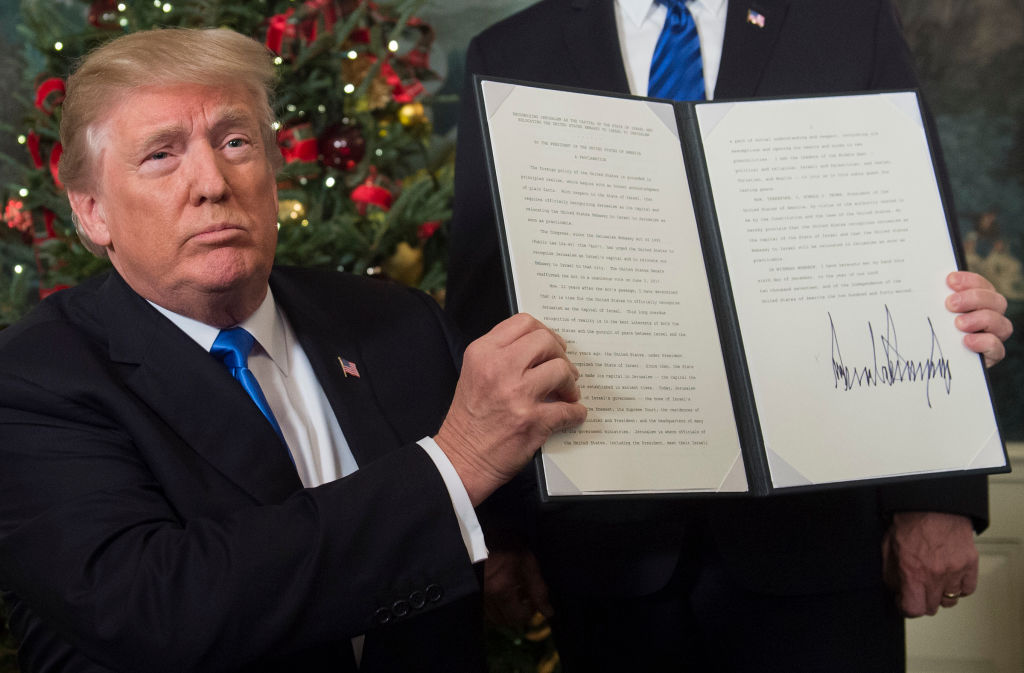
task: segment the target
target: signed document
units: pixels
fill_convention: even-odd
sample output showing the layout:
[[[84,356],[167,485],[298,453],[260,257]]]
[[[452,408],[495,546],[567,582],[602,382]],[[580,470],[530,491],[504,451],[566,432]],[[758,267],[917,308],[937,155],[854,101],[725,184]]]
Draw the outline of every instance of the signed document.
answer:
[[[566,338],[590,415],[581,428],[552,437],[539,454],[540,474],[546,497],[651,493],[757,493],[932,474],[1005,471],[1007,463],[980,357],[966,349],[945,305],[945,276],[958,265],[915,92],[729,102],[676,103],[479,79],[479,95],[510,292],[515,308],[535,315]]]

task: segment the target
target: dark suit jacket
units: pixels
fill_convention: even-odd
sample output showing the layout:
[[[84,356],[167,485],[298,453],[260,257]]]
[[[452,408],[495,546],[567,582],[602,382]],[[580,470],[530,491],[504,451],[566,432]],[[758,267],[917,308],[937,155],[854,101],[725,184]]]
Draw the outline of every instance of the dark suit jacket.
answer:
[[[51,297],[21,322],[0,334],[0,579],[26,671],[353,671],[349,638],[366,633],[363,671],[482,671],[477,584],[444,483],[430,459],[414,442],[436,432],[447,410],[457,377],[460,346],[432,299],[398,286],[340,274],[277,268],[270,278],[277,303],[285,311],[333,408],[361,469],[352,476],[317,488],[303,490],[294,467],[272,429],[227,370],[112,273]],[[357,362],[360,378],[344,377],[337,356]]]
[[[980,530],[988,516],[985,478],[934,480],[883,488],[860,488],[803,495],[668,505],[599,503],[545,508],[536,522],[537,550],[549,582],[557,587],[582,592],[641,594],[663,587],[677,561],[685,523],[706,522],[723,561],[736,580],[752,589],[774,593],[820,593],[881,583],[880,542],[889,512],[904,510],[947,511],[971,515]],[[543,0],[474,37],[467,55],[467,81],[462,102],[456,169],[456,202],[451,238],[447,309],[469,336],[476,337],[509,313],[471,75],[475,73],[600,90],[629,93],[616,30],[612,0]],[[917,87],[911,57],[890,0],[730,0],[723,52],[714,98],[718,99]],[[766,17],[763,29],[745,21],[751,7]],[[531,487],[518,484],[517,495],[535,500]],[[505,526],[507,510],[490,514]]]

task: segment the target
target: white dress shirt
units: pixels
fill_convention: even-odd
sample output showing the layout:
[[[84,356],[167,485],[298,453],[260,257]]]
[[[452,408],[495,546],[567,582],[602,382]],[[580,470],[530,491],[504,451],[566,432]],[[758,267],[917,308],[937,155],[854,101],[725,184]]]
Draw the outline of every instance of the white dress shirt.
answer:
[[[647,92],[651,60],[667,14],[666,7],[651,0],[615,0],[616,21],[623,60],[631,94],[646,96]],[[707,100],[712,100],[718,74],[724,40],[727,0],[689,0],[686,4],[695,21],[701,46],[701,52]]]
[[[257,310],[240,325],[257,340],[247,360],[280,426],[304,487],[313,487],[336,480],[357,471],[358,466],[335,416],[306,356],[283,313],[278,310],[270,290]],[[483,533],[467,493],[453,466],[431,437],[425,437],[418,442],[434,463],[445,482],[471,562],[476,563],[488,557]],[[210,350],[219,333],[219,329],[151,304],[206,350]]]

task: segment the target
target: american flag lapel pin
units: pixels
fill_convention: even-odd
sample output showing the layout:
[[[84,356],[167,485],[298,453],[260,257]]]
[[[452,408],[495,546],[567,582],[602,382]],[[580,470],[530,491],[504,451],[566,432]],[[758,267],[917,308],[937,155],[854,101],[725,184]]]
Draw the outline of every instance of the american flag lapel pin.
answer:
[[[338,360],[344,375],[346,378],[350,376],[358,378],[361,376],[355,363],[338,356]]]
[[[764,15],[753,9],[748,9],[747,15],[746,19],[747,23],[751,24],[759,28],[764,28],[766,19]]]

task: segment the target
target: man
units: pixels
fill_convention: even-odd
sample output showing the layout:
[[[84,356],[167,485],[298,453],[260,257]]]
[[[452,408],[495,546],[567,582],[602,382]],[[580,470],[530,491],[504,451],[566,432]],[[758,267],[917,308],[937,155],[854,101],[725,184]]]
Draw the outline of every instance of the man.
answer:
[[[485,521],[492,553],[487,563],[485,591],[496,595],[495,614],[513,620],[546,603],[546,588],[516,536],[526,537],[535,551],[554,606],[555,637],[566,671],[660,670],[890,673],[904,668],[903,615],[932,614],[974,591],[978,569],[972,533],[987,525],[987,492],[984,478],[946,479],[764,499],[666,503],[592,503],[549,505],[525,517],[515,515],[537,501],[536,488],[525,475],[505,489]],[[669,9],[648,0],[545,0],[486,30],[470,43],[460,123],[447,309],[469,336],[479,334],[508,314],[474,92],[468,85],[473,73],[601,90],[648,95],[648,79]],[[717,99],[916,87],[910,55],[890,0],[759,0],[755,2],[700,0],[686,3],[699,35],[704,93]],[[1002,358],[1011,327],[1003,315],[1006,301],[981,277],[961,271],[947,279],[954,293],[947,302],[968,346],[992,363]],[[885,566],[891,588],[882,581]]]
[[[0,582],[25,671],[356,671],[396,671],[482,671],[475,562],[485,557],[473,508],[520,468],[549,433],[583,421],[573,370],[559,338],[528,316],[516,316],[470,346],[459,377],[460,346],[433,300],[415,291],[347,275],[271,268],[276,240],[275,168],[280,163],[266,91],[275,74],[270,55],[259,43],[226,30],[165,30],[123,36],[92,53],[70,79],[63,109],[61,173],[84,243],[108,256],[115,271],[52,297],[0,338]]]

